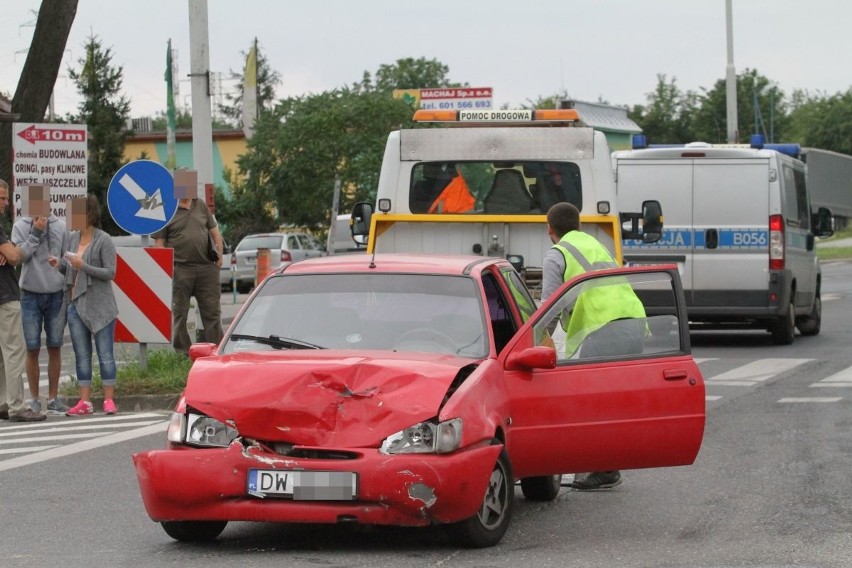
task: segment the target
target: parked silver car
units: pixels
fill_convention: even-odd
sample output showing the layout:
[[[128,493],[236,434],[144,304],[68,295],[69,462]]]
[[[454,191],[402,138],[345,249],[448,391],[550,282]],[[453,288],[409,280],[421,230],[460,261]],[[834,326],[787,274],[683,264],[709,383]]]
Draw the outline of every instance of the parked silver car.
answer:
[[[267,248],[270,252],[270,271],[280,267],[283,263],[327,255],[325,247],[321,242],[311,235],[301,232],[289,232],[287,233],[271,233],[253,234],[245,236],[236,247],[231,255],[231,264],[234,268],[237,290],[242,293],[250,290],[255,284],[257,269],[257,250]]]

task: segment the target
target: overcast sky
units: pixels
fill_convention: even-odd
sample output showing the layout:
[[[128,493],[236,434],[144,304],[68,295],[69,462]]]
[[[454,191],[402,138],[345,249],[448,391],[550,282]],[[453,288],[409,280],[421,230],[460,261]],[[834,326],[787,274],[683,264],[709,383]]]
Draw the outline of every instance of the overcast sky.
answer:
[[[361,80],[363,73],[405,57],[435,59],[449,66],[449,79],[476,87],[493,87],[495,107],[520,104],[565,90],[573,99],[631,105],[644,103],[659,74],[675,77],[681,90],[698,90],[724,78],[727,60],[725,0],[522,0],[433,0],[418,2],[396,0],[208,0],[210,68],[227,79],[230,70],[242,71],[244,57],[255,37],[272,67],[283,76],[276,93],[281,97],[323,92]],[[733,0],[734,62],[737,72],[756,68],[789,95],[795,88],[834,94],[852,87],[852,31],[852,1],[838,0]],[[131,100],[133,117],[152,115],[166,108],[164,75],[167,39],[177,48],[180,82],[178,104],[190,103],[188,0],[80,0],[55,94],[56,114],[76,112],[78,98],[66,70],[69,65],[78,68],[86,38],[92,33],[114,52],[114,63],[124,68],[124,92]],[[28,49],[40,0],[4,0],[0,28],[0,91],[13,95]],[[222,88],[233,88],[234,83],[225,79]]]

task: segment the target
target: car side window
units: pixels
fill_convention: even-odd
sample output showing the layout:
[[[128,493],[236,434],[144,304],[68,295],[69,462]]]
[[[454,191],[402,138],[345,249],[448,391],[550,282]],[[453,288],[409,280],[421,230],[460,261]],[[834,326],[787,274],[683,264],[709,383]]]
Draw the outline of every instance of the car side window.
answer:
[[[597,276],[584,281],[566,290],[535,324],[533,330],[535,344],[550,346],[556,348],[558,365],[589,359],[630,359],[642,355],[684,354],[689,352],[689,335],[680,318],[674,277],[668,271],[655,271]]]
[[[297,237],[294,235],[290,235],[287,239],[287,250],[298,250],[301,248],[298,241]]]
[[[309,250],[317,250],[313,238],[306,234],[300,234],[298,237],[302,249]]]
[[[485,290],[486,301],[495,342],[495,348],[498,354],[502,350],[513,336],[517,329],[507,300],[504,296],[496,279],[491,273],[483,274],[482,284]]]

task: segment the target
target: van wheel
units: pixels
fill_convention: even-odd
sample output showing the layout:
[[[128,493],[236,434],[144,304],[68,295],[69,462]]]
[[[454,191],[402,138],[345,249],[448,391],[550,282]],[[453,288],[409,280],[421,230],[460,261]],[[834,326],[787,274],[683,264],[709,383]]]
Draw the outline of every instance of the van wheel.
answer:
[[[793,342],[795,333],[795,309],[792,300],[786,313],[777,319],[770,329],[772,336],[773,342],[778,345],[788,345]]]
[[[803,336],[814,336],[819,334],[821,326],[821,299],[819,293],[816,294],[811,313],[807,316],[799,318],[796,325]]]

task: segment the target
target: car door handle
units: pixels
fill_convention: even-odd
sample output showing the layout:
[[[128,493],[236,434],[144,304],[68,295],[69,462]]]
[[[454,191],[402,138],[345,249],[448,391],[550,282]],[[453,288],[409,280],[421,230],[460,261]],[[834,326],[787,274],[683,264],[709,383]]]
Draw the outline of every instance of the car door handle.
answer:
[[[675,380],[682,380],[687,378],[688,374],[685,369],[673,369],[671,370],[664,370],[664,379],[672,381]]]

